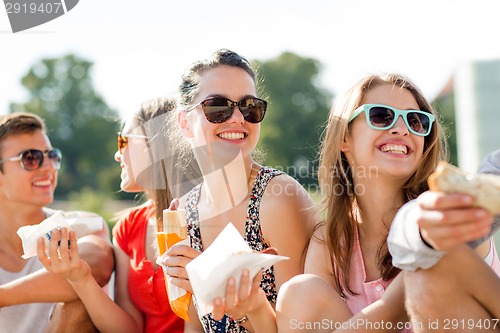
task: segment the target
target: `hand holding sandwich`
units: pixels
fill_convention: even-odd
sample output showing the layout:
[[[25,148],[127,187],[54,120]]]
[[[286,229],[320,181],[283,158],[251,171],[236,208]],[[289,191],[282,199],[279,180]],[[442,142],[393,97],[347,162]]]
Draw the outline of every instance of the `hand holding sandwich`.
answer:
[[[474,175],[463,173],[457,168],[443,162],[438,167],[435,173],[429,177],[429,185],[431,190],[420,195],[417,201],[420,209],[418,222],[423,240],[435,249],[442,250],[449,250],[460,244],[475,240],[487,236],[490,231],[493,220],[493,214],[500,214],[500,177],[494,175],[478,174]]]

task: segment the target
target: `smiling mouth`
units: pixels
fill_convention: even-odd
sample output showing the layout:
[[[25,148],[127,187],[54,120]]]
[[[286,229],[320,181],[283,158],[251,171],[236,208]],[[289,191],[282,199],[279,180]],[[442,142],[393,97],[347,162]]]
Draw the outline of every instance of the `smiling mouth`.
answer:
[[[218,137],[228,140],[240,140],[246,137],[245,133],[239,132],[226,132],[218,134]]]
[[[408,147],[404,145],[388,144],[381,146],[380,149],[383,152],[388,152],[397,154],[406,155],[408,154]]]
[[[50,180],[47,180],[43,181],[37,181],[33,183],[36,186],[49,186],[51,185],[51,181]]]

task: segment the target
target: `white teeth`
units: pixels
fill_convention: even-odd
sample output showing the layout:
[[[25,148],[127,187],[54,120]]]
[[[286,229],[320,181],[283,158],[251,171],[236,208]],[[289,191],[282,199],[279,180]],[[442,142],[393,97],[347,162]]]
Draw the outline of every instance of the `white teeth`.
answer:
[[[32,183],[36,186],[47,186],[51,185],[51,181],[49,180],[45,180],[47,181],[39,181]]]
[[[220,133],[218,136],[224,139],[231,140],[239,140],[244,138],[244,133],[238,132],[223,132],[225,133]]]
[[[380,147],[380,150],[384,152],[389,152],[398,154],[402,154],[407,155],[408,153],[408,147],[407,147],[403,145],[389,144],[387,144]]]

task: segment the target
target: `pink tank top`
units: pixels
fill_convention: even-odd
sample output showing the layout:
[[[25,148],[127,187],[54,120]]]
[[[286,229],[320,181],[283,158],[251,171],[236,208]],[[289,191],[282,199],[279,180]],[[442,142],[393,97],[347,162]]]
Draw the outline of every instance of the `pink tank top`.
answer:
[[[380,299],[392,281],[385,281],[381,278],[373,281],[367,281],[365,267],[362,253],[360,245],[358,232],[356,230],[356,237],[351,258],[350,275],[349,281],[351,288],[359,294],[354,296],[348,294],[346,297],[346,303],[353,314],[358,314],[362,309]],[[494,243],[493,238],[490,238],[490,252],[484,260],[494,271],[500,277],[500,261]],[[406,333],[412,333],[411,328],[400,331]]]
[[[490,236],[490,250],[488,254],[484,260],[493,270],[500,278],[500,262],[499,258],[498,253],[496,250],[494,239]]]

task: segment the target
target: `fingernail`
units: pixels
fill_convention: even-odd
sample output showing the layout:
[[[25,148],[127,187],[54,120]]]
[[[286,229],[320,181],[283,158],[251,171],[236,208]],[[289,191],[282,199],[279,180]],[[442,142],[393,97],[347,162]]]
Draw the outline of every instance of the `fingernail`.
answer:
[[[471,204],[473,202],[473,198],[471,196],[465,195],[463,196],[462,197],[462,202],[465,204]]]
[[[483,218],[487,216],[487,214],[484,210],[480,209],[479,211],[478,209],[475,213],[475,217],[479,218]]]
[[[242,274],[245,278],[246,277],[250,274],[249,273],[248,269],[243,269]]]
[[[234,286],[235,284],[234,278],[232,276],[230,279],[229,277],[228,284],[230,286]]]

